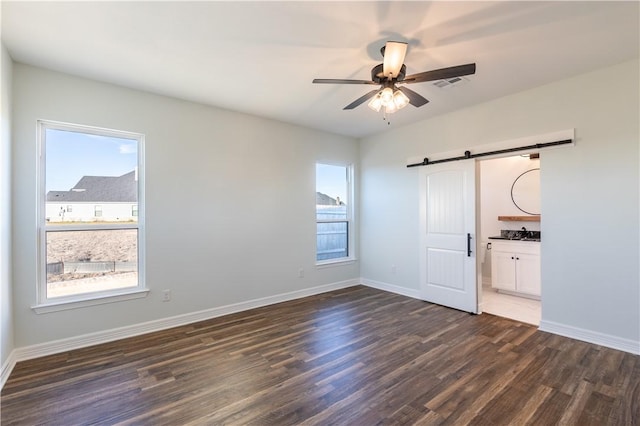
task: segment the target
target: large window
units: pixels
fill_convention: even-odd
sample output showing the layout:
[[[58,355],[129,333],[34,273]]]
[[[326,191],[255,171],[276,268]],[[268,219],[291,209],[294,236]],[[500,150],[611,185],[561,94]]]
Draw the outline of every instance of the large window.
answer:
[[[352,225],[352,166],[322,164],[318,163],[316,168],[316,261],[320,264],[352,259],[353,244]]]
[[[39,212],[40,268],[37,307],[79,303],[94,300],[106,301],[110,298],[137,297],[144,292],[143,267],[143,167],[143,135],[76,125],[41,121],[39,125],[40,163],[40,195]]]

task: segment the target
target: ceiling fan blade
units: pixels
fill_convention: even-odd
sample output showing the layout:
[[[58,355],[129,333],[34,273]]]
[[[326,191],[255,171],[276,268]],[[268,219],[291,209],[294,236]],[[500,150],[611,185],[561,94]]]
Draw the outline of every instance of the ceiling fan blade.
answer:
[[[384,51],[383,72],[385,77],[396,78],[400,72],[404,61],[407,49],[407,43],[402,42],[388,41],[385,46]]]
[[[434,70],[406,76],[402,83],[408,83],[406,84],[447,79],[467,75],[474,74],[476,70],[476,63],[468,64]]]
[[[424,105],[429,102],[428,100],[421,95],[416,92],[409,89],[405,87],[398,87],[398,91],[399,90],[406,95],[409,99],[409,103],[414,106],[419,107]]]
[[[376,89],[369,92],[351,103],[343,108],[343,110],[350,110],[355,108],[374,96],[379,92],[379,89]]]
[[[380,83],[373,82],[375,81],[366,80],[362,80],[340,79],[315,79],[311,82],[313,83],[328,84],[370,84],[377,85]]]

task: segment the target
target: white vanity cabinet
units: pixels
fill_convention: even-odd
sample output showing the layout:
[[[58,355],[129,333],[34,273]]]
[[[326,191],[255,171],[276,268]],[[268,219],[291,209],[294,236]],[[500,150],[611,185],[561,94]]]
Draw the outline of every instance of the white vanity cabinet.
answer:
[[[493,240],[491,243],[491,265],[492,287],[502,291],[516,293],[524,295],[539,297],[541,293],[540,264],[540,243],[531,241]]]

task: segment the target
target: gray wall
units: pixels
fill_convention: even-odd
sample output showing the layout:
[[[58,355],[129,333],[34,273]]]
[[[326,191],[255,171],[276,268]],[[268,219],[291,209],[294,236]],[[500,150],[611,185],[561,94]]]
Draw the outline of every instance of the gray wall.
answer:
[[[319,269],[315,267],[315,162],[358,163],[358,143],[354,139],[74,77],[20,64],[14,64],[14,123],[13,140],[14,230],[13,253],[21,254],[14,257],[15,344],[20,347],[121,327],[357,278],[360,272],[358,263]],[[147,298],[39,315],[30,308],[36,301],[36,119],[54,120],[142,133],[146,135],[146,239],[147,283],[152,292]],[[160,293],[164,289],[172,289],[172,302],[162,303]],[[298,278],[298,268],[305,268],[304,278]]]
[[[361,141],[361,277],[417,291],[419,287],[418,242],[418,170],[405,168],[408,158],[419,158],[454,149],[464,150],[479,145],[575,128],[577,146],[546,151],[541,154],[542,234],[542,320],[640,343],[639,226],[639,68],[637,60],[582,75],[366,138]],[[390,265],[396,265],[395,274]]]
[[[633,61],[576,77],[370,137],[357,143],[352,139],[16,64],[13,70],[13,231],[12,252],[21,254],[13,258],[13,323],[17,348],[322,285],[361,277],[413,290],[418,290],[418,214],[417,171],[404,168],[408,158],[571,128],[576,128],[576,146],[542,153],[542,264],[543,320],[640,342],[639,243],[639,198],[638,61]],[[30,308],[35,302],[36,274],[36,160],[35,121],[42,118],[146,133],[147,231],[147,280],[152,292],[148,298],[40,315]],[[360,179],[360,263],[315,269],[315,162],[355,162]],[[3,358],[11,347],[11,306],[3,293],[2,328]],[[2,153],[10,152],[5,139],[6,86],[11,80],[3,70]],[[173,301],[162,304],[158,290],[172,288]],[[3,275],[3,291],[10,292],[9,278]],[[298,268],[305,268],[305,278],[298,278]],[[2,230],[11,223],[3,215]],[[10,177],[3,170],[3,185]],[[3,243],[11,240],[3,231]]]
[[[0,116],[0,366],[4,366],[14,346],[13,335],[12,297],[11,280],[11,170],[11,111],[12,61],[5,47],[1,45],[0,59],[1,71],[1,82],[0,91],[1,95]]]

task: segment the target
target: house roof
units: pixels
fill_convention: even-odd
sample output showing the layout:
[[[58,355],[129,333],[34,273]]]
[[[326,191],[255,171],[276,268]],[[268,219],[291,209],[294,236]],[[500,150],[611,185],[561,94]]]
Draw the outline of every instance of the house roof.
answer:
[[[338,197],[334,198],[330,196],[320,192],[316,192],[316,205],[319,206],[339,206],[337,205],[344,206],[345,202]]]
[[[338,204],[336,199],[333,198],[325,194],[320,192],[316,192],[316,205],[329,205],[334,206]]]
[[[71,190],[67,191],[49,191],[46,196],[46,202],[129,202],[133,203],[137,202],[137,182],[135,170],[118,177],[102,176],[83,176]]]

